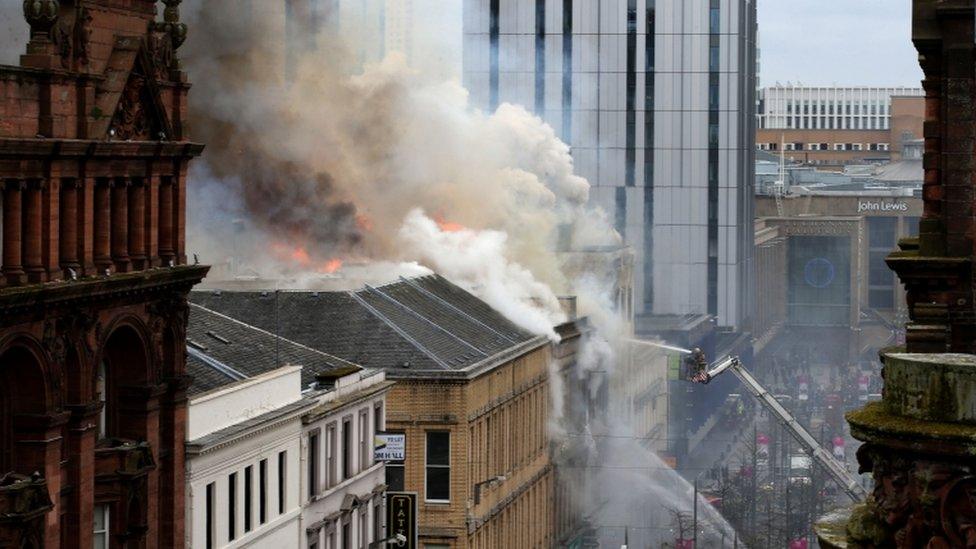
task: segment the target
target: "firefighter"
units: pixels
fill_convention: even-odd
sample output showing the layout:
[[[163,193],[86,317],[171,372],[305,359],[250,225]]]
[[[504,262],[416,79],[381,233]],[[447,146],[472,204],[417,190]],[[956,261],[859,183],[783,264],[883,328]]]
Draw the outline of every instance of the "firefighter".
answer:
[[[686,374],[688,379],[699,383],[706,382],[708,362],[704,352],[699,348],[695,347],[685,360]]]

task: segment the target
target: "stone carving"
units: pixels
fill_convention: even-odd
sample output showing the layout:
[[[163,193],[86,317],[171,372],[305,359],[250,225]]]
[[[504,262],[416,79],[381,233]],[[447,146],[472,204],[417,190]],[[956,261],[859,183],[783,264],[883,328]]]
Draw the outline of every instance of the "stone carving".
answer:
[[[42,340],[42,344],[49,354],[51,359],[52,368],[50,373],[51,391],[54,396],[56,408],[60,408],[63,403],[63,394],[62,389],[65,384],[65,364],[67,353],[67,343],[60,329],[60,321],[56,319],[48,319],[44,325]]]
[[[30,26],[32,39],[36,37],[46,41],[58,18],[60,6],[58,0],[24,0],[23,5],[23,12],[26,20]]]
[[[976,479],[970,466],[966,465],[909,458],[900,453],[868,442],[857,453],[862,472],[872,471],[875,481],[873,501],[864,512],[856,515],[848,528],[851,542],[857,547],[894,547],[903,548],[926,547],[976,547]]]
[[[143,76],[133,72],[130,76],[125,88],[122,93],[112,124],[112,128],[115,132],[115,138],[123,140],[138,140],[151,138],[151,120],[142,99],[146,82]]]
[[[168,34],[153,31],[150,34],[148,45],[153,75],[158,80],[170,80],[170,68],[173,66],[174,56],[173,42]]]
[[[54,508],[48,492],[47,483],[38,471],[29,476],[13,473],[8,473],[0,476],[0,516],[4,518],[2,525],[7,528],[0,528],[0,547],[42,547],[42,530],[45,514]]]
[[[82,8],[76,18],[73,29],[75,45],[75,57],[80,65],[84,66],[88,65],[91,45],[92,27],[92,16],[90,12],[87,8]]]
[[[51,29],[51,39],[54,44],[61,59],[61,64],[63,68],[68,69],[71,67],[71,63],[73,50],[72,27],[72,23],[66,20],[62,20]]]
[[[179,8],[182,0],[162,0],[165,5],[164,11],[163,22],[154,22],[151,27],[152,30],[166,35],[170,38],[171,51],[174,52],[184,43],[187,35],[187,25],[179,21],[180,17]]]
[[[152,334],[152,350],[154,357],[154,362],[157,366],[156,371],[162,373],[164,377],[180,376],[181,372],[173,371],[174,365],[165,364],[166,355],[165,348],[167,340],[167,333],[180,334],[185,334],[185,330],[188,320],[189,310],[188,303],[185,297],[177,293],[173,293],[148,306],[148,312],[152,315],[150,319],[150,327]],[[185,349],[182,341],[169,342]]]

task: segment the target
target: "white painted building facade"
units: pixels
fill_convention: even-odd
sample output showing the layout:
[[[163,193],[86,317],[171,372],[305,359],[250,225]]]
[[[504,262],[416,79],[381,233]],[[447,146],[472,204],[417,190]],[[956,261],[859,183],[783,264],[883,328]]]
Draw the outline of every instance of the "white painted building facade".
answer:
[[[186,534],[187,546],[197,548],[236,547],[260,547],[330,549],[366,547],[383,536],[383,507],[385,472],[382,463],[372,463],[373,433],[384,424],[385,396],[390,386],[382,371],[361,371],[339,378],[332,389],[301,392],[301,366],[285,366],[190,398],[188,415]],[[344,470],[337,467],[347,459],[351,468]],[[334,476],[329,476],[330,462],[336,466]]]
[[[384,371],[371,371],[338,379],[335,388],[324,395],[316,407],[302,416],[303,461],[302,492],[302,522],[305,538],[303,547],[310,549],[368,548],[369,544],[384,539],[385,468],[383,463],[374,461],[373,456],[375,433],[385,429],[385,398],[393,382],[386,382]]]
[[[795,85],[779,85],[761,89],[758,96],[758,123],[760,129],[812,129],[843,130],[890,130],[891,100],[892,96],[908,96],[919,97],[924,95],[922,88],[900,87],[811,87]]]
[[[722,325],[740,327],[752,314],[752,188],[754,176],[756,11],[755,0],[464,0],[464,82],[476,107],[491,111],[504,102],[522,105],[545,120],[570,147],[577,172],[592,184],[591,199],[605,210],[635,253],[635,303],[638,312],[657,314],[711,313]]]

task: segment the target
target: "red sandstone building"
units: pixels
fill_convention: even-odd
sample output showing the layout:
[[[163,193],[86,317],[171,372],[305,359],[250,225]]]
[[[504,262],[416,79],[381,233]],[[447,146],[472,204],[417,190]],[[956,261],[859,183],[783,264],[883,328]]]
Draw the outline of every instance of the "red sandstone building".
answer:
[[[186,170],[190,159],[200,154],[203,146],[189,142],[185,133],[187,83],[175,55],[187,32],[178,14],[179,0],[166,0],[163,21],[157,21],[155,0],[29,0],[23,5],[32,36],[19,66],[0,66],[0,184],[2,188],[2,272],[0,279],[0,547],[89,547],[96,546],[171,547],[184,544],[185,344],[186,292],[206,274],[206,267],[186,265],[184,242]]]

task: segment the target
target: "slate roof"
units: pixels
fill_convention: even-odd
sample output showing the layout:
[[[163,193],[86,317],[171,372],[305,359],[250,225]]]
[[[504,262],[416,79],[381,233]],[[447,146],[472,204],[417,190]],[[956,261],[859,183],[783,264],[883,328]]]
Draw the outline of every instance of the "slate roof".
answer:
[[[206,308],[196,303],[191,303],[187,335],[187,369],[194,379],[188,391],[191,396],[207,392],[229,384],[265,373],[286,365],[302,365],[302,388],[307,387],[321,373],[341,373],[362,368],[339,358],[284,338],[278,338],[266,331]]]
[[[272,332],[276,332],[288,339],[337,356],[365,367],[417,371],[463,371],[500,354],[544,340],[518,327],[478,298],[438,275],[430,275],[348,292],[282,291],[275,292],[231,291],[193,291],[189,297],[192,302]]]
[[[884,182],[895,183],[916,183],[920,184],[924,179],[924,172],[923,161],[920,159],[909,159],[890,163],[880,167],[873,179]]]

